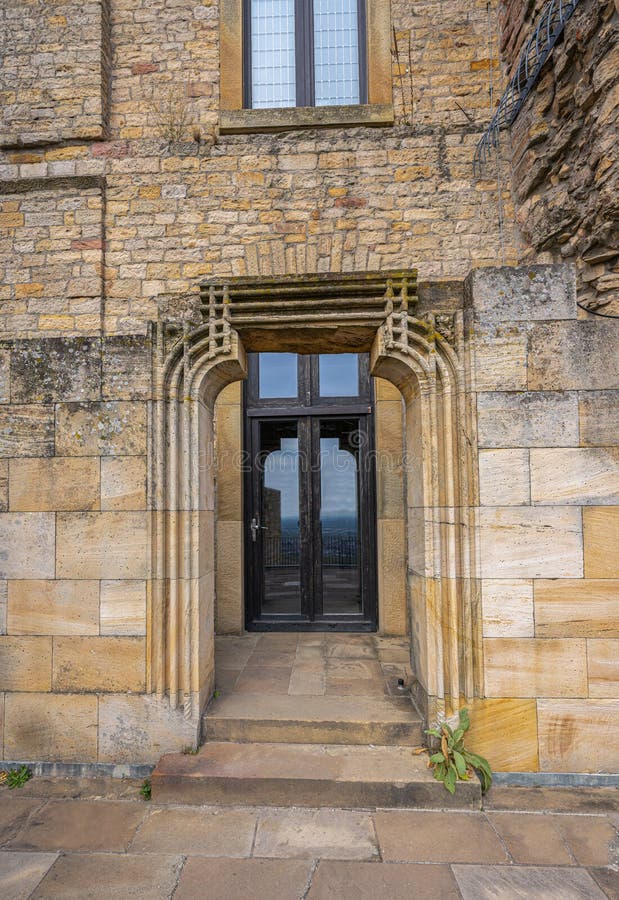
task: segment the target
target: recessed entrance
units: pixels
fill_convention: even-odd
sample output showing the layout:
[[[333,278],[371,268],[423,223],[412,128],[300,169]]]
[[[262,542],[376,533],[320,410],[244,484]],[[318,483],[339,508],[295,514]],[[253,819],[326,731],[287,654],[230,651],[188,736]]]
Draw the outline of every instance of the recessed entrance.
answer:
[[[330,354],[306,356],[289,353],[261,353],[249,355],[247,386],[245,392],[245,439],[249,462],[245,489],[246,601],[246,627],[250,630],[312,630],[375,631],[377,623],[375,493],[373,442],[373,403],[368,354]]]

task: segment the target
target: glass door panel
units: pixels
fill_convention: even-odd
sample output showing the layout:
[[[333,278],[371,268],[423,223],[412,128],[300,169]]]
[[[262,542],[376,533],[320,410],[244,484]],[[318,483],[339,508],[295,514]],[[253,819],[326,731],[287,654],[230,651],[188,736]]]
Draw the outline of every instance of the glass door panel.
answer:
[[[251,458],[246,480],[246,627],[250,630],[327,630],[370,631],[376,628],[375,541],[375,507],[372,448],[372,396],[366,355],[344,354],[297,356],[290,354],[263,353],[250,355],[248,384],[246,390],[246,439]]]
[[[320,421],[320,523],[322,610],[323,615],[362,615],[360,526],[359,507],[359,449],[363,442],[359,428],[359,421],[355,419],[326,419]]]
[[[300,491],[299,486],[299,448],[298,421],[261,421],[260,426],[260,458],[262,471],[260,504],[261,522],[255,516],[251,523],[252,541],[260,543],[263,577],[261,615],[301,615]]]

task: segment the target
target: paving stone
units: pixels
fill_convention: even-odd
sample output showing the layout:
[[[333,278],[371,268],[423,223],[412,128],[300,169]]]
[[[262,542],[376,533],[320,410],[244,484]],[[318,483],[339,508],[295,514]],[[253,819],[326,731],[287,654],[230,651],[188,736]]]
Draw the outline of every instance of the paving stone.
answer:
[[[592,878],[584,869],[551,867],[521,867],[471,866],[455,865],[453,870],[464,900],[518,900],[538,898],[545,900],[605,900],[604,895]]]
[[[103,850],[115,852],[125,851],[146,811],[144,807],[129,803],[85,800],[75,801],[52,800],[31,817],[26,827],[8,844],[12,848],[43,850],[91,851]]]
[[[252,668],[261,668],[265,667],[270,668],[291,668],[295,660],[295,649],[287,650],[278,650],[266,651],[258,648],[250,655],[247,665]]]
[[[0,851],[0,896],[5,900],[27,900],[40,881],[57,859],[57,853],[32,853],[13,851]]]
[[[332,810],[287,809],[262,814],[259,820],[253,855],[257,857],[300,858],[371,859],[378,855],[373,832],[371,817],[368,813],[343,810]]]
[[[589,872],[610,900],[619,900],[619,871],[616,867],[612,868],[606,867],[597,867],[595,868],[590,868]]]
[[[4,844],[17,835],[20,830],[26,823],[31,813],[42,805],[40,800],[22,797],[15,797],[5,786],[0,793],[0,844]]]
[[[505,851],[486,817],[481,814],[411,811],[386,811],[375,814],[375,825],[382,857],[385,861],[438,862],[471,862],[506,863],[508,859]]]
[[[169,856],[97,853],[89,854],[70,854],[59,858],[32,896],[32,900],[46,898],[69,900],[125,900],[132,897],[141,900],[168,900],[172,893],[182,866],[182,858]]]
[[[552,818],[533,813],[492,813],[488,817],[492,824],[499,833],[516,863],[539,865],[565,864],[569,865],[575,863],[559,831],[555,828]]]
[[[557,815],[552,817],[555,824],[567,841],[574,856],[579,864],[587,866],[596,866],[619,865],[619,834],[606,816],[566,816]]]
[[[454,878],[448,866],[328,861],[321,861],[312,879],[308,900],[382,900],[447,900],[456,900],[460,895]]]
[[[131,852],[152,852],[202,856],[249,857],[258,816],[250,811],[179,807],[153,809],[148,819],[144,822],[131,846]]]
[[[269,900],[273,898],[280,900],[300,900],[305,894],[311,869],[311,863],[297,860],[244,859],[240,860],[189,858],[184,866],[177,889],[174,894],[174,900],[193,900],[204,895],[205,885],[208,885],[209,897],[230,900]]]
[[[239,677],[235,689],[238,692],[265,694],[287,694],[291,675],[291,667],[252,667],[249,662]]]

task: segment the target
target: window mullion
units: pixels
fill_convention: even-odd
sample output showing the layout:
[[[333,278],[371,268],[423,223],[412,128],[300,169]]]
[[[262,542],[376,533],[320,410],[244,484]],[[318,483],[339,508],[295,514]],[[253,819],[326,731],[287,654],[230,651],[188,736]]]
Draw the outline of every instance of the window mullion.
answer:
[[[296,53],[296,87],[297,107],[315,106],[314,73],[314,40],[313,17],[313,0],[295,0],[295,31]]]
[[[367,31],[366,0],[358,0],[358,37],[359,59],[359,101],[362,105],[368,103],[368,70],[367,47]]]

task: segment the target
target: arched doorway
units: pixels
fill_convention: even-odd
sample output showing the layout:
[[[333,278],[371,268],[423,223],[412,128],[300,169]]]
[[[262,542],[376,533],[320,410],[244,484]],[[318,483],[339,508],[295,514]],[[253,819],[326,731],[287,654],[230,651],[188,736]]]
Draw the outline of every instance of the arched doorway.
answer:
[[[369,351],[371,373],[391,381],[400,390],[406,405],[408,556],[408,593],[412,624],[411,656],[417,679],[416,699],[430,721],[458,707],[461,700],[481,694],[480,631],[473,525],[475,512],[474,425],[464,386],[462,322],[458,311],[440,332],[432,314],[421,319],[414,316],[416,274],[412,271],[328,277],[282,278],[274,282],[244,278],[204,286],[200,302],[188,303],[160,325],[157,399],[153,406],[152,502],[153,508],[153,577],[150,613],[150,690],[182,710],[185,720],[196,723],[214,687],[214,571],[213,410],[216,396],[227,383],[247,377],[247,351],[321,353]]]

